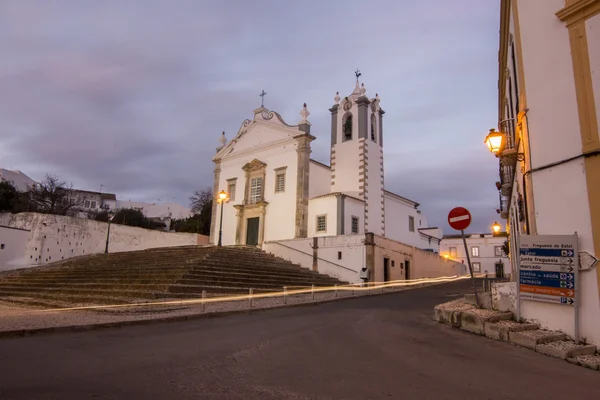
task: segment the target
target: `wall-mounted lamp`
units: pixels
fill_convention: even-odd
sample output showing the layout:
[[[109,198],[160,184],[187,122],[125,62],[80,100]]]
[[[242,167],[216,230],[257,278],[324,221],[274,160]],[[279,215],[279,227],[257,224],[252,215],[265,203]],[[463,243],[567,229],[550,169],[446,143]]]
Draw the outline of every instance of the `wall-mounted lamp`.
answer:
[[[489,133],[485,138],[484,142],[487,146],[489,151],[497,157],[504,158],[515,159],[519,161],[524,161],[524,154],[516,152],[508,151],[510,152],[504,152],[506,147],[507,137],[506,133],[502,132],[495,131],[495,129],[490,129]]]
[[[492,224],[492,229],[495,234],[496,232],[496,234],[500,232],[501,228],[500,224],[496,222],[494,222],[493,226]]]

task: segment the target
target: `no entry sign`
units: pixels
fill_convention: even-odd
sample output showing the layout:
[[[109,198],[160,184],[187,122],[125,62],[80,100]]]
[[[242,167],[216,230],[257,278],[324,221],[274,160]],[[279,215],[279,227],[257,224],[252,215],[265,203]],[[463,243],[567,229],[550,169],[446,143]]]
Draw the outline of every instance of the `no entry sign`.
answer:
[[[471,216],[470,212],[466,209],[462,207],[456,207],[449,212],[448,218],[448,222],[451,227],[456,230],[460,231],[464,230],[468,228],[471,222]]]

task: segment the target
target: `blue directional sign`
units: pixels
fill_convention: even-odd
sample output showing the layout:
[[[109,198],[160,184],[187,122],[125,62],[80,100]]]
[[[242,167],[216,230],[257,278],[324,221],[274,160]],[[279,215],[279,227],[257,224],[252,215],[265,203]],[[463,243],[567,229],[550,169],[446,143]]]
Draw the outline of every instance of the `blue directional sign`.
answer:
[[[561,288],[574,289],[574,283],[572,282],[563,281],[551,279],[539,279],[525,278],[521,278],[520,283],[524,285],[531,285],[548,287]]]
[[[562,273],[556,272],[540,271],[520,270],[520,278],[529,278],[541,280],[552,280],[550,279],[558,280],[562,280],[572,282],[574,282],[574,273]]]
[[[539,301],[572,306],[577,304],[578,263],[578,236],[574,235],[521,235],[519,254],[519,281],[518,289],[520,298],[527,301]]]
[[[520,254],[522,255],[544,257],[574,257],[575,253],[574,250],[567,249],[553,248],[520,248]]]

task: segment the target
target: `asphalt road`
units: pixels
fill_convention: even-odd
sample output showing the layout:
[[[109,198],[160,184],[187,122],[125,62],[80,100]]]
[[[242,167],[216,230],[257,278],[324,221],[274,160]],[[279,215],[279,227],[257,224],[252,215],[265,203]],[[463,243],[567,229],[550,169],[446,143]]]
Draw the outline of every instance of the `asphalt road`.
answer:
[[[432,321],[432,309],[435,304],[453,299],[467,290],[465,282],[398,293],[351,299],[322,305],[265,311],[253,314],[74,333],[67,333],[0,340],[0,399],[245,399],[400,399],[405,400],[486,399],[597,399],[600,395],[600,374],[538,353],[456,330]]]

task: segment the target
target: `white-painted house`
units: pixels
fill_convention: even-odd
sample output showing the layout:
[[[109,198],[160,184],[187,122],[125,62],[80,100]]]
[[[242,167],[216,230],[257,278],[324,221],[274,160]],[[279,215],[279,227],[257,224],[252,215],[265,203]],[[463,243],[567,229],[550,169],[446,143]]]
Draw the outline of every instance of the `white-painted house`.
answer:
[[[310,159],[311,143],[317,138],[312,135],[306,103],[300,113],[302,118],[297,125],[287,124],[279,114],[262,107],[255,109],[253,118],[244,121],[235,137],[228,143],[223,132],[215,158],[214,194],[227,191],[228,199],[223,205],[223,216],[221,221],[221,205],[214,202],[210,241],[218,244],[220,225],[222,221],[222,245],[240,244],[262,246],[269,242],[269,251],[274,252],[272,243],[284,241],[306,242],[307,238],[341,238],[351,235],[363,236],[368,233],[437,254],[442,234],[440,229],[427,227],[427,220],[418,209],[419,204],[384,189],[383,136],[383,112],[378,95],[368,99],[364,86],[357,82],[353,92],[345,97],[335,96],[335,103],[331,108],[331,167]],[[355,273],[367,261],[364,256],[353,258]],[[328,239],[329,248],[336,246]]]
[[[491,233],[474,233],[464,235],[474,273],[480,273],[498,277],[507,277],[511,272],[510,262],[503,250],[503,245],[507,238],[506,232],[500,235],[495,235]],[[443,256],[467,265],[467,256],[461,234],[456,235],[445,235],[442,239],[440,247],[440,254]]]
[[[518,251],[522,235],[577,235],[579,251],[600,258],[600,100],[600,0],[501,0],[500,12],[498,128],[507,138],[505,148],[498,151],[502,194],[501,215],[507,222],[510,239],[512,271],[516,279],[519,265]],[[600,344],[600,268],[583,265],[579,273],[578,308],[524,299],[520,305],[521,317],[539,322],[543,327],[561,330],[575,336],[574,319],[577,311],[580,323],[578,333],[592,343]]]
[[[3,180],[13,183],[13,184],[19,192],[27,192],[31,186],[35,185],[36,183],[34,180],[19,170],[12,170],[0,168],[0,181]]]

